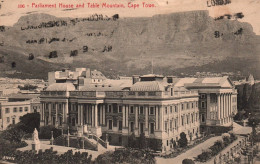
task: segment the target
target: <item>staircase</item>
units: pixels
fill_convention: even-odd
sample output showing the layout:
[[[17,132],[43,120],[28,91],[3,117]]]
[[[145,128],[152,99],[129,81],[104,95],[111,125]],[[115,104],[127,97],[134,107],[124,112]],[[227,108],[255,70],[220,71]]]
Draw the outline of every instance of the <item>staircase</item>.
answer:
[[[89,134],[85,133],[82,135],[86,136],[89,141],[93,143],[98,143],[98,144],[97,147],[98,145],[98,150],[107,149],[109,145],[108,142],[106,142],[94,134]]]

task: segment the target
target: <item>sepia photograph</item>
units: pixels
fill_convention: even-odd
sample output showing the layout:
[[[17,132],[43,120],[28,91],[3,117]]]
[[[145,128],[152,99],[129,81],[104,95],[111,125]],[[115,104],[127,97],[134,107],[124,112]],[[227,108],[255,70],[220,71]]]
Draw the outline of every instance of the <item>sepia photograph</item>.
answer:
[[[208,164],[260,164],[260,0],[0,0],[0,163],[7,164]]]

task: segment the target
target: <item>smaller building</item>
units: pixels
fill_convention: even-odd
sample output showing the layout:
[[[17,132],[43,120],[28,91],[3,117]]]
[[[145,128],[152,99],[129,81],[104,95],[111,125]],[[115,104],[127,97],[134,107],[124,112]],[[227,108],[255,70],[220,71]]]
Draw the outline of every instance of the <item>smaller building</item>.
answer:
[[[31,109],[31,105],[30,101],[19,101],[17,102],[4,102],[0,104],[0,110],[1,108],[0,117],[0,130],[5,130],[9,125],[18,123],[20,121],[20,117],[28,113],[30,113]]]

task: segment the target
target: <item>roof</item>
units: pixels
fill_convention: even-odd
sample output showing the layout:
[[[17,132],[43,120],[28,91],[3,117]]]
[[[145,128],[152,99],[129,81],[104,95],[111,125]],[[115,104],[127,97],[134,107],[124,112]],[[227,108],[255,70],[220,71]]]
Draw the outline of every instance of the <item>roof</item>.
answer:
[[[133,85],[130,89],[132,91],[163,91],[165,90],[165,86],[168,85],[163,82],[157,81],[140,81],[142,82],[138,82]]]
[[[215,77],[197,78],[183,78],[176,80],[174,80],[174,85],[180,87],[180,86],[189,87],[232,87],[233,85],[233,84],[228,77],[229,76],[225,76],[223,77]]]
[[[53,83],[55,84],[51,84],[51,85],[47,87],[46,91],[73,91],[75,90],[75,86],[71,83]]]
[[[39,97],[41,95],[39,94],[12,94],[7,97],[10,99],[34,99]]]
[[[130,80],[117,80],[108,79],[104,80],[102,83],[96,84],[92,84],[84,86],[79,89],[82,91],[119,91],[125,89],[123,88],[128,88],[132,86],[132,81]]]
[[[94,79],[106,79],[106,78],[100,71],[94,70],[92,71],[91,72],[91,78]]]

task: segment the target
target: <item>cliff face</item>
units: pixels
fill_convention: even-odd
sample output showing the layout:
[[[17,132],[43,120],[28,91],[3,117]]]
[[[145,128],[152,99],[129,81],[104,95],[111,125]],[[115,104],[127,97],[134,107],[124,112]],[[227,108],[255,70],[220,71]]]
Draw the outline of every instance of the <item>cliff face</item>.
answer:
[[[188,67],[199,67],[216,61],[220,62],[228,58],[232,58],[231,62],[237,59],[247,62],[247,60],[256,60],[248,71],[258,72],[259,68],[259,37],[254,34],[251,25],[247,23],[243,23],[233,20],[224,19],[215,21],[213,18],[209,17],[207,11],[193,11],[189,12],[175,13],[167,15],[157,15],[152,17],[142,18],[128,18],[105,21],[87,21],[87,19],[59,18],[44,14],[37,14],[21,17],[17,23],[12,27],[6,27],[5,32],[0,32],[0,42],[4,40],[4,45],[0,51],[5,56],[6,60],[11,61],[10,56],[14,55],[19,56],[20,60],[27,60],[29,54],[33,52],[35,59],[30,61],[31,65],[37,64],[38,61],[50,64],[48,70],[65,66],[68,67],[78,67],[80,66],[96,68],[104,71],[108,73],[112,72],[122,74],[145,73],[149,73],[152,59],[153,59],[155,69],[158,73],[162,73],[166,71]],[[50,51],[57,51],[57,58],[49,58]],[[9,70],[10,64],[6,65],[4,70]],[[79,51],[75,55],[70,53],[75,50]],[[224,71],[233,71],[231,67]],[[41,76],[47,76],[45,70]],[[8,63],[2,62],[0,66],[3,65]],[[29,74],[35,74],[32,70],[31,73],[25,72]],[[19,69],[17,64],[17,68],[10,68],[11,69]],[[25,71],[19,67],[21,72]]]

